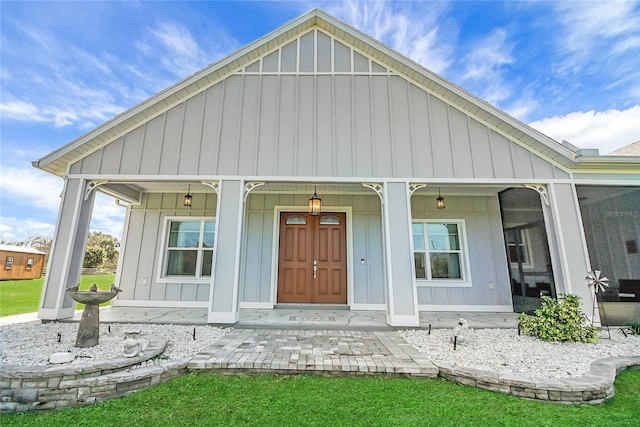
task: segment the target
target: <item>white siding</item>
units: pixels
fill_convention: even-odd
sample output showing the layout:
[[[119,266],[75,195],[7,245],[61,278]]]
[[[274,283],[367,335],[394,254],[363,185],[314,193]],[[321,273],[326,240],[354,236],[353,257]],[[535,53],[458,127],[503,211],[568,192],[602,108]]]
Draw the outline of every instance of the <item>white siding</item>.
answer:
[[[512,304],[507,265],[498,200],[496,196],[446,196],[446,209],[438,210],[435,206],[435,197],[416,193],[412,198],[412,216],[414,220],[427,219],[442,219],[457,220],[462,218],[465,222],[472,287],[448,287],[440,285],[425,286],[418,280],[418,304],[423,305],[475,305],[508,306]]]
[[[165,217],[173,216],[215,217],[217,196],[213,193],[194,195],[194,203],[191,209],[182,206],[182,195],[152,193],[144,195],[140,206],[131,206],[125,230],[125,241],[120,255],[123,259],[121,272],[119,278],[119,285],[123,291],[117,298],[121,300],[190,301],[208,301],[209,293],[209,283],[158,283],[157,278],[160,259],[164,250],[162,241],[163,229],[166,224]]]
[[[312,31],[244,68],[82,159],[70,168],[74,172],[97,174],[127,174],[265,176],[397,177],[417,179],[440,178],[504,178],[539,179],[568,178],[567,173],[471,116],[455,108],[399,75],[320,32]]]

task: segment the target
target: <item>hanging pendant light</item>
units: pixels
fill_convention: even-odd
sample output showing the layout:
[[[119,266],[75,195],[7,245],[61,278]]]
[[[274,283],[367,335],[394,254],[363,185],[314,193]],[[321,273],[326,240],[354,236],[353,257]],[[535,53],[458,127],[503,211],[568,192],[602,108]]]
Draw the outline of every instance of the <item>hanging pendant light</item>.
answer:
[[[439,195],[437,199],[436,200],[436,205],[437,209],[444,209],[445,207],[445,199],[441,196],[440,191],[440,187],[439,189]]]
[[[184,206],[187,207],[191,208],[192,204],[192,196],[190,193],[190,185],[189,183],[188,189],[188,193],[184,196],[183,203]]]
[[[320,214],[321,212],[321,198],[318,197],[316,189],[318,188],[314,187],[314,192],[313,196],[309,199],[309,214],[316,216]]]

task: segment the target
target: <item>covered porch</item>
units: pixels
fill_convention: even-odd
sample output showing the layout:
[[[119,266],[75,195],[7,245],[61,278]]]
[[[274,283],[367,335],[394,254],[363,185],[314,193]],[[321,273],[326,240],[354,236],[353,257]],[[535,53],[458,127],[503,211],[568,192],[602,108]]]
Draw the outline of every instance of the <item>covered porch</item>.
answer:
[[[393,330],[386,322],[386,310],[359,310],[335,309],[328,307],[299,306],[299,307],[268,309],[239,309],[239,320],[233,327],[237,329],[306,329],[329,330]],[[207,309],[167,308],[117,307],[105,307],[100,310],[101,322],[108,323],[141,323],[203,325],[207,324]],[[420,312],[420,324],[415,328],[426,329],[430,327],[435,329],[452,328],[456,325],[461,317],[467,320],[470,328],[516,328],[517,313],[475,312]],[[77,311],[69,321],[80,321],[81,312]]]
[[[88,231],[95,189],[113,196],[120,205],[126,199],[127,211],[116,284],[123,291],[113,302],[113,308],[147,309],[207,311],[207,324],[234,324],[242,321],[241,310],[287,308],[287,304],[310,304],[355,313],[385,313],[383,325],[417,327],[423,325],[422,312],[514,312],[514,297],[527,296],[515,292],[512,253],[525,248],[522,243],[512,242],[507,238],[504,206],[517,211],[535,211],[542,220],[546,257],[545,266],[557,265],[559,273],[545,269],[546,282],[554,284],[553,293],[565,291],[555,227],[565,212],[553,208],[555,200],[549,197],[546,184],[532,185],[515,182],[484,184],[455,180],[417,183],[400,179],[370,183],[355,179],[289,180],[271,178],[267,181],[227,179],[112,180],[68,182],[67,188],[75,192],[70,199],[79,203],[62,207],[78,209],[76,226],[58,230],[66,235],[56,243],[71,246],[73,253],[81,256]],[[340,265],[338,274],[330,263],[325,276],[326,291],[340,284],[342,301],[284,299],[283,265],[288,253],[300,253],[300,246],[283,247],[289,215],[295,220],[290,227],[299,227],[298,220],[308,217],[308,202],[313,193],[323,200],[320,219],[330,220],[326,233],[342,233],[341,239],[323,242],[325,247],[334,247]],[[80,266],[73,256],[63,259],[66,276],[58,277],[56,269],[47,280],[43,305],[52,304],[48,295],[57,295],[61,309],[50,311],[49,306],[39,312],[42,320],[54,320],[72,317],[65,290],[77,281]],[[295,266],[297,273],[303,272],[306,287],[321,287],[323,263],[319,257],[323,245],[315,240],[308,244],[313,254],[304,264]],[[529,201],[514,196],[501,201],[501,194],[510,188],[526,191]],[[527,256],[535,256],[528,241]],[[437,198],[443,198],[444,208],[437,206]],[[55,289],[55,279],[66,286]]]

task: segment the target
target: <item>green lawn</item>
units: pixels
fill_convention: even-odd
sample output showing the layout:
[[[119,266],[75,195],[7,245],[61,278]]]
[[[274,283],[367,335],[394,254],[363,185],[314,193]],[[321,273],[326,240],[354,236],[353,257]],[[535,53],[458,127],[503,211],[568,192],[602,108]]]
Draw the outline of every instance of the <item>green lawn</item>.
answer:
[[[0,317],[18,314],[34,312],[38,311],[44,281],[44,277],[39,279],[26,280],[0,281]],[[109,290],[111,285],[115,279],[115,274],[108,274],[104,275],[89,275],[81,277],[80,290],[88,290],[93,283],[97,284],[99,290]],[[76,309],[82,309],[83,305],[76,303]],[[110,305],[110,302],[108,302],[102,305]]]
[[[640,370],[621,373],[616,383],[616,398],[600,406],[568,406],[529,401],[437,379],[419,379],[368,377],[339,377],[305,376],[283,377],[265,375],[251,376],[232,376],[197,374],[186,376],[127,397],[88,407],[48,413],[3,416],[4,425],[27,426],[233,426],[431,426],[637,426],[640,419]]]

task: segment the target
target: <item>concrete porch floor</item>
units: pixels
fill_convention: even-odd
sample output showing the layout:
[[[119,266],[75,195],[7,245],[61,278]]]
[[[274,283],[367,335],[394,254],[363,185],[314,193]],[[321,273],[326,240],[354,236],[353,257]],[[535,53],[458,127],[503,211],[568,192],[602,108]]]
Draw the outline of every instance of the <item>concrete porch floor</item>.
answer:
[[[386,322],[386,311],[354,311],[341,309],[335,310],[325,308],[299,307],[293,308],[259,309],[240,309],[239,322],[231,326],[237,329],[308,329],[336,330],[393,330]],[[127,323],[143,323],[203,325],[207,323],[207,309],[171,308],[117,307],[100,308],[100,320],[104,322]],[[516,328],[517,313],[475,312],[420,312],[420,328],[428,328],[430,323],[433,328],[453,328],[460,317],[465,318],[471,328]],[[72,321],[79,321],[82,313],[77,311]]]

